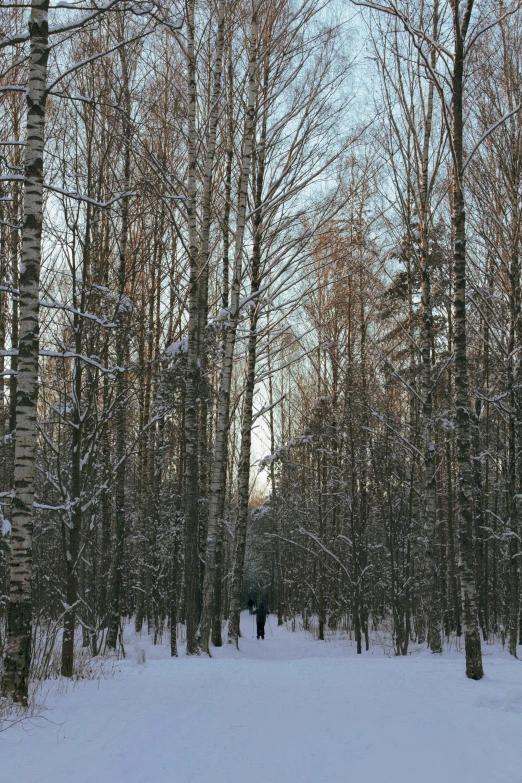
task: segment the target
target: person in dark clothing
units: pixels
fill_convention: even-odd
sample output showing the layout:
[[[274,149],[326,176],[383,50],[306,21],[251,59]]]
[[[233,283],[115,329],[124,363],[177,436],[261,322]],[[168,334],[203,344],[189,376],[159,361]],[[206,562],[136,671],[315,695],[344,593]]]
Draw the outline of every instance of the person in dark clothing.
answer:
[[[257,630],[257,639],[262,638],[264,641],[265,635],[265,626],[267,614],[266,610],[263,603],[261,602],[256,612]]]
[[[251,599],[253,598],[249,598],[247,605],[248,606],[250,615],[254,614],[253,613],[254,601]]]

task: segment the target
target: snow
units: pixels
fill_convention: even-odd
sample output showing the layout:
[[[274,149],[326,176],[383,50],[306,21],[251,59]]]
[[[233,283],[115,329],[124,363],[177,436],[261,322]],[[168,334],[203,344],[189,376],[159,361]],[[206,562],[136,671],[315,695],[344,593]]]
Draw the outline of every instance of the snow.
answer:
[[[99,324],[100,326],[112,328],[117,328],[118,324],[110,322],[105,318],[101,318],[94,314],[86,312],[83,312],[75,308],[71,305],[56,301],[50,301],[40,300],[40,306],[45,308],[52,309],[64,310],[74,314],[76,314],[87,319],[92,320]]]
[[[118,193],[105,202],[99,202],[83,194],[69,191],[44,182],[43,187],[49,190],[73,199],[74,200],[86,202],[100,208],[106,208],[122,198],[133,195],[133,192],[127,191],[129,192]],[[50,85],[47,91],[52,92]],[[128,300],[127,296],[121,298]]]
[[[165,350],[165,353],[171,356],[176,356],[180,354],[188,352],[188,338],[185,338],[180,341],[174,342],[169,345]]]
[[[145,632],[140,637],[127,630],[127,658],[114,678],[71,685],[63,695],[50,695],[43,715],[0,734],[0,782],[18,780],[24,783],[150,783],[241,783],[332,783],[385,781],[389,783],[512,783],[521,780],[522,756],[522,664],[495,648],[485,648],[486,677],[478,683],[465,679],[463,653],[452,651],[436,657],[420,650],[405,658],[387,657],[379,646],[357,657],[350,640],[315,641],[309,633],[277,627],[272,615],[264,642],[252,639],[252,619],[246,612],[242,617],[241,652],[227,645],[207,657],[169,659],[167,645],[152,646]]]

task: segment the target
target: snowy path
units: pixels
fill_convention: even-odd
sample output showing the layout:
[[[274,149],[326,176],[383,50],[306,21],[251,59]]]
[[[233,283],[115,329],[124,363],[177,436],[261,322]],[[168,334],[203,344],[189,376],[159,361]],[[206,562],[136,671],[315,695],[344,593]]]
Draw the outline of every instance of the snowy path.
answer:
[[[138,666],[131,643],[121,676],[98,683],[84,682],[57,699],[38,726],[15,727],[0,735],[0,783],[265,783],[461,783],[522,783],[522,664],[503,656],[485,658],[487,677],[478,684],[464,679],[462,654],[436,659],[426,654],[390,660],[377,652],[356,658],[347,642],[319,643],[303,632],[295,634],[273,626],[264,642],[252,639],[251,617],[243,615],[242,653],[226,648],[216,651],[215,659],[149,659],[153,653],[166,655],[165,649],[147,647],[148,663]]]

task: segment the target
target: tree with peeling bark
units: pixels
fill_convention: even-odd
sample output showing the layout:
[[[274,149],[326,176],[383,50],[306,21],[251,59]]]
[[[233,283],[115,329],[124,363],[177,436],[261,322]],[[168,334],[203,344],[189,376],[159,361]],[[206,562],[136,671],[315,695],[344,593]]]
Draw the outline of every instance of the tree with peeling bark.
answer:
[[[22,265],[20,269],[20,327],[17,384],[16,413],[17,417],[14,459],[14,490],[10,561],[10,593],[7,617],[7,653],[4,659],[2,692],[17,702],[27,703],[31,654],[32,620],[31,582],[32,570],[32,540],[35,460],[36,454],[36,412],[38,389],[39,321],[39,290],[43,209],[43,178],[45,118],[49,48],[48,0],[33,0],[29,25],[30,45],[27,100],[26,141],[24,164],[24,203],[22,245]]]
[[[14,488],[10,561],[10,599],[8,613],[7,652],[4,662],[3,691],[14,700],[26,703],[31,655],[32,609],[31,595],[33,508],[35,490],[36,420],[38,393],[40,270],[42,258],[45,122],[48,96],[63,78],[83,66],[84,62],[79,62],[48,84],[49,36],[80,29],[117,3],[113,2],[71,22],[50,29],[48,20],[49,0],[32,0],[28,34],[7,38],[1,42],[2,48],[29,41],[29,63],[26,89],[27,105],[24,169],[24,206],[20,274],[19,339],[16,398],[16,415],[17,425],[14,456]],[[70,673],[69,657],[67,654],[63,672]],[[103,52],[95,54],[95,58],[103,56]]]

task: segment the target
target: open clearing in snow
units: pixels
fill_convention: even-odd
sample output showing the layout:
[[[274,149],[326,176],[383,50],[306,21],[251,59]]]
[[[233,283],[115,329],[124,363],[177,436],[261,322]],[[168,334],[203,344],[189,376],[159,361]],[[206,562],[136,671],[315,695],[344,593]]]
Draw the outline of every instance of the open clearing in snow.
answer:
[[[349,641],[315,642],[310,634],[276,627],[272,616],[265,641],[252,640],[252,617],[242,615],[241,653],[227,646],[215,651],[214,658],[169,659],[167,647],[152,647],[144,633],[141,638],[129,635],[127,659],[114,679],[71,685],[65,695],[48,697],[43,716],[0,734],[0,783],[282,783],[374,783],[520,783],[522,779],[522,664],[495,649],[484,647],[486,677],[479,683],[465,679],[463,654],[449,653],[439,658],[424,652],[401,658],[388,658],[377,650],[356,657]],[[146,649],[147,663],[139,666],[140,647]]]

